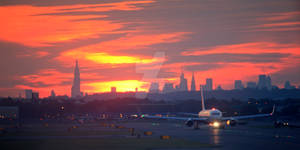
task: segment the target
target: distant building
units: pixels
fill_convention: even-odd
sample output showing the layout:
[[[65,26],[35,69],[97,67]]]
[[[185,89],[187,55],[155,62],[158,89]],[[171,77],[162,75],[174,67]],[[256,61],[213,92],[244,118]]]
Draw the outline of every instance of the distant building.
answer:
[[[275,85],[272,85],[272,90],[279,90],[279,87]]]
[[[57,97],[56,96],[55,92],[53,91],[55,90],[51,90],[51,96],[49,97],[53,98]]]
[[[176,90],[181,91],[188,91],[187,84],[187,79],[184,78],[184,73],[182,73],[180,77],[180,81],[179,86],[177,86]]]
[[[165,83],[163,89],[163,93],[169,93],[174,91],[173,83]]]
[[[286,81],[284,87],[286,89],[296,89],[296,87],[292,85],[291,85],[289,81]]]
[[[18,98],[21,99],[22,98],[22,94],[20,92]]]
[[[151,93],[159,93],[159,83],[156,82],[152,82],[150,86],[149,91]]]
[[[208,91],[212,91],[213,89],[213,79],[211,78],[207,78],[206,81],[206,83],[203,89],[203,90]]]
[[[251,89],[255,89],[256,87],[256,82],[247,82],[247,88]]]
[[[220,91],[223,90],[221,86],[222,85],[218,85],[216,89],[216,90]]]
[[[32,95],[32,99],[34,100],[38,100],[39,98],[39,93],[37,92],[33,92]]]
[[[271,90],[272,88],[271,80],[270,76],[263,75],[259,75],[259,77],[257,87],[259,89],[264,89]]]
[[[234,84],[234,88],[237,90],[242,90],[244,87],[241,80],[235,80]]]
[[[137,93],[138,92],[138,88],[135,88],[135,92]]]
[[[196,91],[196,86],[194,77],[194,73],[192,74],[191,87],[191,91]]]
[[[111,87],[111,93],[116,93],[117,91],[116,92],[116,87]]]
[[[76,65],[74,71],[74,78],[72,87],[71,92],[71,96],[72,98],[81,97],[83,95],[80,90],[80,74],[78,62],[76,59]]]
[[[32,95],[33,91],[31,89],[27,89],[26,91],[25,89],[25,99],[32,99]]]

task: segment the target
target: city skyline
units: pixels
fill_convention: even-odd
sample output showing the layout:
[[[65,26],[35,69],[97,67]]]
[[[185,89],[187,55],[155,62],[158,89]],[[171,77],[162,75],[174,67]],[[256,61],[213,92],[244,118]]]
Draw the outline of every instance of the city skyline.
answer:
[[[258,75],[266,75],[272,77],[272,84],[281,87],[293,85],[298,88],[300,84],[300,20],[299,1],[290,0],[260,1],[247,1],[241,2],[232,0],[214,3],[207,1],[192,0],[188,2],[181,0],[143,0],[123,1],[117,0],[100,2],[95,0],[83,1],[32,0],[28,1],[2,0],[0,4],[0,18],[4,23],[0,25],[0,70],[0,96],[5,97],[9,96],[16,97],[27,89],[38,92],[40,97],[48,97],[53,89],[56,95],[71,95],[70,89],[74,80],[75,59],[80,62],[80,76],[81,92],[90,93],[109,92],[112,87],[116,87],[118,92],[133,91],[148,91],[152,82],[158,82],[162,91],[164,83],[171,83],[166,87],[180,85],[180,75],[184,72],[187,83],[182,83],[182,88],[191,88],[192,75],[194,72],[195,86],[198,91],[200,86],[206,84],[207,77],[213,79],[212,85],[215,90],[220,84],[223,89],[233,89],[235,80],[241,80],[245,88],[250,81],[258,81]],[[164,53],[164,57],[155,58],[155,53]],[[254,82],[249,84],[254,87]],[[263,79],[267,83],[269,79]],[[286,83],[287,79],[291,83]]]
[[[180,76],[180,80],[179,84],[174,86],[174,83],[166,82],[162,84],[158,82],[151,82],[148,91],[138,91],[138,87],[133,91],[120,91],[125,93],[128,92],[134,92],[136,93],[140,92],[144,92],[154,94],[162,93],[166,94],[174,92],[193,92],[200,91],[202,87],[204,91],[217,91],[224,90],[221,85],[213,84],[213,78],[205,78],[205,84],[199,84],[199,89],[196,88],[196,81],[194,77],[194,73],[192,74],[192,78],[190,84],[190,88],[188,88],[188,80],[184,76],[184,72],[182,72]],[[271,91],[280,89],[277,85],[272,84],[271,77],[263,74],[257,76],[257,81],[250,81],[245,83],[241,80],[235,80],[233,84],[234,87],[231,89],[226,90],[242,90],[246,89],[265,90]],[[71,98],[80,98],[84,96],[84,91],[80,91],[80,75],[78,62],[76,59],[76,63],[74,71],[74,79],[73,84],[71,90]],[[33,92],[33,89],[25,89],[24,93],[25,99],[33,99],[33,97],[39,98],[39,91]],[[106,91],[97,93],[85,93],[85,96],[98,94],[105,93],[111,93],[115,94],[120,92],[117,91],[117,87],[111,85],[110,91]],[[283,88],[282,89],[291,90],[296,89],[300,89],[300,86],[296,86],[292,84],[287,80]],[[52,89],[50,95],[45,97],[55,98],[56,96],[55,91]],[[19,93],[19,98],[21,98],[23,94]],[[63,95],[58,96],[66,96],[67,94]]]

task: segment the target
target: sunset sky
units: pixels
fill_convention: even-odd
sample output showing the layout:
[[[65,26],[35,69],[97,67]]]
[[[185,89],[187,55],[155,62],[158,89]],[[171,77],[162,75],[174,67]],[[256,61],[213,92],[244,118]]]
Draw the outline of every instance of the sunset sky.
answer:
[[[20,93],[24,94],[24,89],[32,89],[39,92],[41,97],[49,96],[52,89],[59,95],[70,95],[74,68],[76,59],[78,59],[81,73],[81,88],[83,92],[92,93],[109,91],[111,86],[116,86],[118,91],[132,91],[136,89],[147,91],[150,82],[160,82],[161,88],[165,82],[178,84],[180,73],[184,72],[188,80],[188,86],[190,86],[191,76],[194,71],[197,90],[200,84],[204,84],[206,78],[213,78],[215,87],[220,84],[224,89],[232,89],[234,80],[256,81],[259,74],[271,75],[272,83],[282,87],[285,81],[289,80],[296,86],[300,85],[300,0],[228,0],[224,1],[214,0],[130,0],[126,1],[112,0],[0,0],[0,70],[0,96],[16,96]]]

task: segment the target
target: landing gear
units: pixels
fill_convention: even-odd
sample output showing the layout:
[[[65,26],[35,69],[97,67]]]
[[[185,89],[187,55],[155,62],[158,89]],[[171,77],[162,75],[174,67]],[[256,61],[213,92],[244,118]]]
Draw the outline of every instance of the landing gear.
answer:
[[[195,130],[199,129],[199,122],[198,121],[194,121],[194,128]]]
[[[225,129],[225,124],[221,124],[219,128],[221,129]]]

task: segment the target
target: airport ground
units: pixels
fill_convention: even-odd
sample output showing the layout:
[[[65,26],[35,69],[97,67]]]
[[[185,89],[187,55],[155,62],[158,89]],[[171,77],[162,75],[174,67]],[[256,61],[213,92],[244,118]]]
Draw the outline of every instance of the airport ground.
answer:
[[[275,150],[284,149],[295,150],[300,148],[300,128],[274,128],[272,121],[251,121],[244,125],[232,127],[227,127],[224,129],[213,129],[206,126],[201,126],[197,130],[185,126],[183,122],[143,120],[124,120],[122,121],[95,121],[81,124],[72,122],[53,122],[38,121],[22,124],[22,127],[17,129],[8,129],[0,135],[0,139],[1,149],[43,149],[50,150],[54,149],[58,150],[62,149],[83,150],[103,149],[108,150],[134,149],[143,150],[157,149],[161,150],[166,149],[170,150],[174,149],[223,149],[227,150],[236,149],[250,150],[254,149]]]

